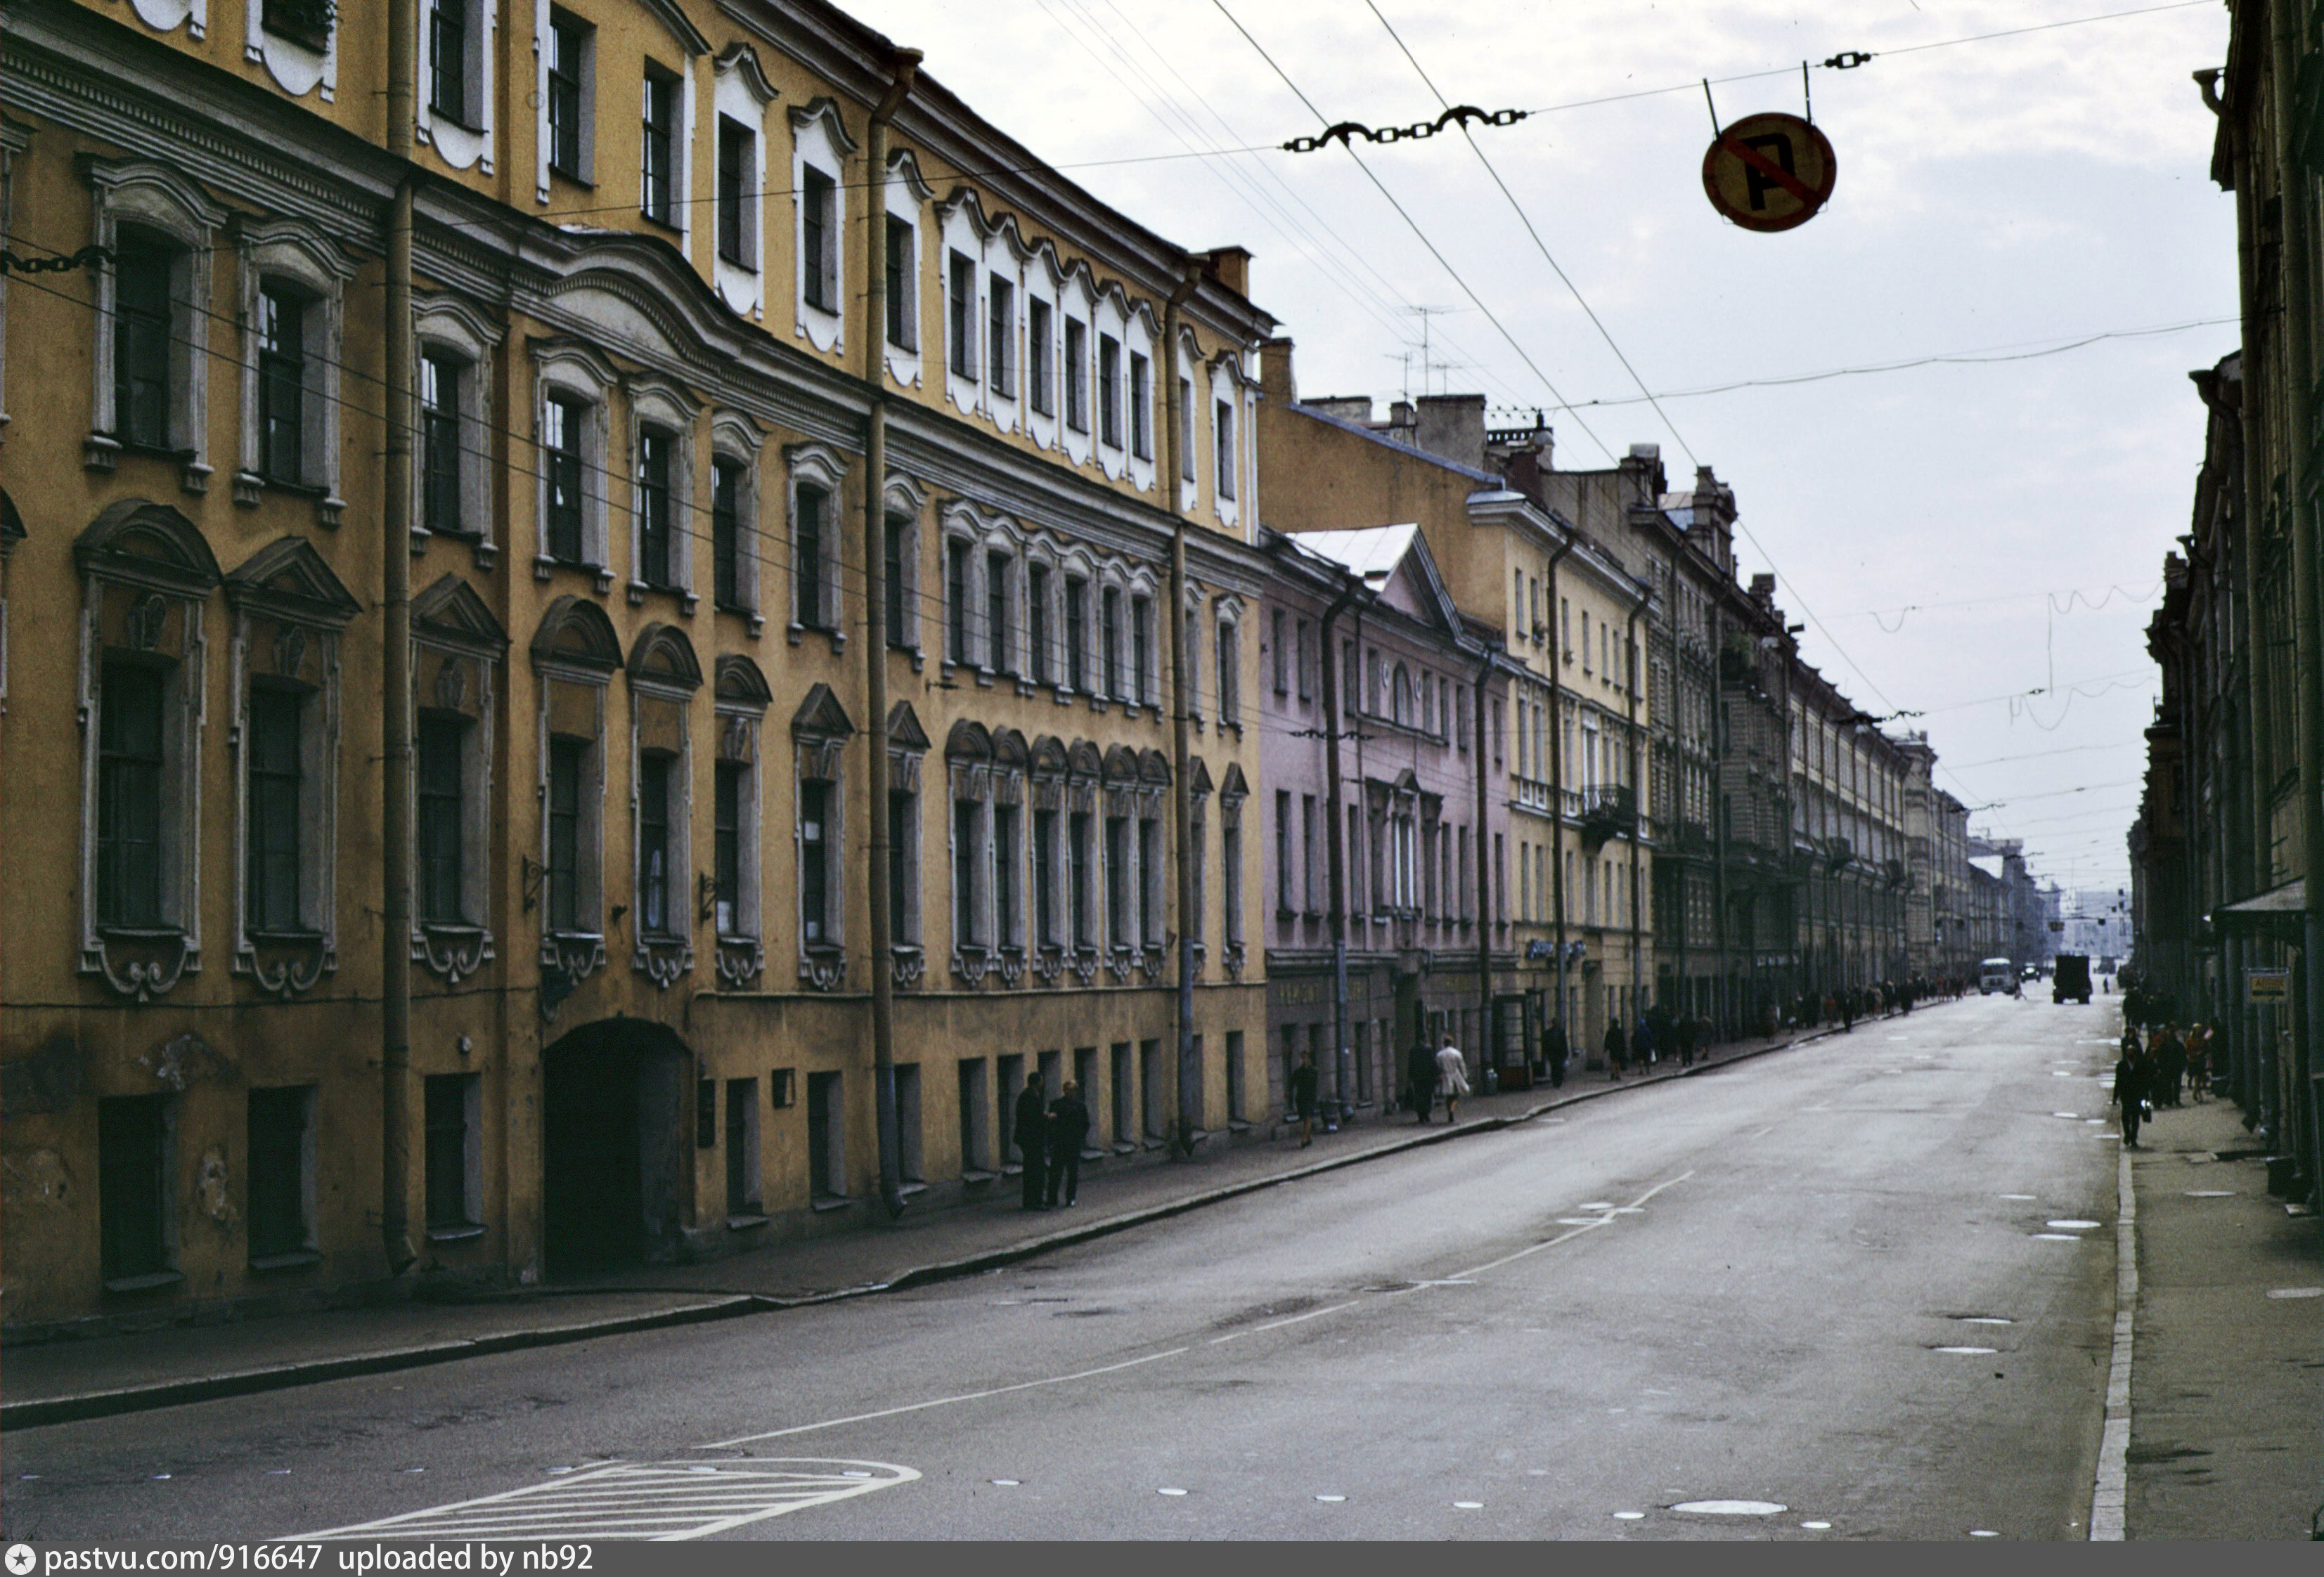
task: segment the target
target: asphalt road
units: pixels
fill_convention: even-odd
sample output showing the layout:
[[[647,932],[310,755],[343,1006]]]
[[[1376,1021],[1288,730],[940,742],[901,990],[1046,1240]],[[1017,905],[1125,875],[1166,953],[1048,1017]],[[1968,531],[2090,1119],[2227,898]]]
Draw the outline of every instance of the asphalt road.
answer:
[[[16,1434],[0,1444],[0,1511],[8,1538],[168,1542],[256,1539],[402,1519],[381,1533],[761,1538],[2081,1538],[2085,1534],[2111,1337],[2116,1149],[2103,1123],[2112,1008],[1974,997],[1715,1073],[1250,1196],[1006,1270],[911,1293]],[[1757,1513],[1677,1509],[1722,1500],[1784,1508]]]

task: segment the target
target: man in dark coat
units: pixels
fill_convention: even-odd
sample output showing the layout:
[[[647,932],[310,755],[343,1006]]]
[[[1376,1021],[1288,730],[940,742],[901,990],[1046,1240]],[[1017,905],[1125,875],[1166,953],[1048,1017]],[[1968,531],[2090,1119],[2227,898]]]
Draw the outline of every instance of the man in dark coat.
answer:
[[[1697,1025],[1693,1017],[1682,1015],[1674,1024],[1675,1049],[1681,1066],[1690,1068],[1693,1065],[1697,1037]]]
[[[2148,1060],[2143,1053],[2126,1051],[2116,1065],[2112,1097],[2120,1108],[2120,1122],[2124,1143],[2130,1148],[2137,1148],[2137,1137],[2148,1093]]]
[[[1299,1065],[1290,1075],[1288,1093],[1291,1108],[1300,1120],[1302,1136],[1301,1148],[1311,1147],[1318,1096],[1319,1075],[1312,1050],[1305,1054]]]
[[[1548,1026],[1545,1038],[1545,1051],[1553,1088],[1562,1087],[1570,1050],[1561,1020],[1553,1020]]]
[[[1634,1025],[1631,1046],[1634,1061],[1641,1073],[1648,1071],[1656,1059],[1656,1042],[1651,1020],[1646,1014],[1639,1014]]]
[[[1059,1207],[1061,1193],[1063,1206],[1069,1207],[1076,1203],[1080,1159],[1092,1118],[1084,1103],[1079,1098],[1077,1083],[1068,1080],[1063,1086],[1059,1097],[1047,1107],[1046,1136],[1047,1157],[1047,1206]]]
[[[1603,1044],[1611,1077],[1615,1079],[1620,1079],[1627,1053],[1627,1042],[1618,1016],[1609,1019]]]
[[[1042,1209],[1046,1174],[1047,1107],[1042,1090],[1040,1072],[1028,1073],[1026,1086],[1015,1102],[1013,1113],[1013,1134],[1022,1160],[1022,1208],[1031,1210]]]
[[[1407,1080],[1411,1101],[1420,1124],[1427,1124],[1434,1102],[1437,1076],[1434,1052],[1423,1039],[1416,1041],[1407,1056]]]

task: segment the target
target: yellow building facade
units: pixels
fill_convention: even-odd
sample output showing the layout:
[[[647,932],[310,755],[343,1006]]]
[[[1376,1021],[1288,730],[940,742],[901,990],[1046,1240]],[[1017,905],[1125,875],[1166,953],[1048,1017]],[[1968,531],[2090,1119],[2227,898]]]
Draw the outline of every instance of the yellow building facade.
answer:
[[[1,152],[13,251],[101,250],[83,267],[8,280],[0,402],[8,512],[0,705],[0,1042],[6,1078],[5,1274],[11,1326],[336,1293],[400,1271],[396,1202],[420,1274],[523,1280],[731,1248],[870,1217],[880,1170],[872,1047],[873,971],[892,987],[897,1173],[933,1198],[996,1186],[1014,1083],[1083,1084],[1100,1155],[1143,1156],[1181,1127],[1223,1135],[1264,1118],[1264,985],[1240,824],[1259,756],[1241,679],[1256,660],[1259,341],[1241,252],[1186,254],[1047,170],[881,37],[828,6],[603,0],[522,7],[419,0],[410,137],[388,125],[386,13],[280,0],[37,0],[12,12]],[[389,545],[409,561],[411,848],[383,844]],[[399,429],[387,382],[396,191],[410,183],[414,421]],[[409,978],[410,1077],[383,1076],[382,1001]],[[1193,918],[1192,1063],[1180,1066],[1176,940]],[[383,858],[409,872],[412,921],[387,935]],[[383,469],[401,430],[412,454],[406,521]],[[1186,765],[1174,751],[1174,640],[1185,653]],[[894,853],[886,892],[867,880],[874,819]],[[1173,536],[1184,523],[1185,604],[1170,613]],[[865,476],[873,408],[883,409],[885,474]],[[871,802],[872,748],[888,762],[888,803]],[[871,715],[873,653],[890,704]]]

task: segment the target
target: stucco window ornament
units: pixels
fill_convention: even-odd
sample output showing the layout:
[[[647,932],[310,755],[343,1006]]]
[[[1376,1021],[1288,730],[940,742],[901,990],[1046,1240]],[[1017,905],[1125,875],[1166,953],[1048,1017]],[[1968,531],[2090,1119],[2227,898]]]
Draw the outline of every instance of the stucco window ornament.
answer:
[[[1229,977],[1240,981],[1247,962],[1247,949],[1241,931],[1242,896],[1241,848],[1241,809],[1249,795],[1249,786],[1239,764],[1230,764],[1219,788],[1222,838],[1222,889],[1224,901],[1222,965]]]
[[[794,744],[794,842],[798,884],[798,976],[811,990],[835,991],[844,986],[846,967],[844,906],[846,860],[844,832],[844,747],[856,729],[829,686],[818,682],[807,692],[791,723]],[[813,785],[819,786],[824,821],[811,827],[804,812]],[[820,859],[820,873],[809,870],[810,862]]]
[[[504,631],[479,594],[465,582],[447,573],[413,599],[411,612],[414,699],[425,738],[413,755],[414,802],[429,824],[415,841],[413,925],[410,957],[449,986],[475,974],[496,955],[489,915],[491,834],[498,674],[510,644]],[[432,748],[450,748],[449,778],[427,776],[445,766],[432,758]]]
[[[690,705],[703,678],[693,650],[682,630],[658,623],[641,630],[632,646],[627,668],[630,690],[634,899],[632,906],[632,966],[665,992],[694,967],[693,931],[696,921],[691,853],[693,785]]]
[[[1139,945],[1140,887],[1139,878],[1138,821],[1144,802],[1139,790],[1139,762],[1136,751],[1116,744],[1103,756],[1102,784],[1105,830],[1100,843],[1101,912],[1107,941],[1105,967],[1117,983],[1127,984],[1143,964],[1143,953]]]
[[[1102,849],[1099,838],[1104,771],[1101,756],[1091,740],[1075,740],[1068,750],[1065,794],[1065,837],[1069,840],[1065,869],[1069,949],[1065,960],[1082,986],[1093,985],[1102,957],[1097,940],[1104,923]],[[1078,816],[1086,833],[1076,848],[1073,846],[1074,820]]]
[[[107,507],[77,538],[74,554],[83,589],[76,711],[82,741],[79,973],[102,977],[112,991],[142,1004],[167,993],[200,962],[201,762],[206,711],[206,603],[223,579],[207,542],[181,513],[165,505],[129,498]]]
[[[1164,902],[1162,884],[1168,862],[1161,860],[1154,870],[1145,869],[1146,855],[1140,850],[1140,881],[1132,899],[1139,907],[1142,942],[1139,962],[1148,981],[1158,981],[1163,977],[1166,961]],[[1171,775],[1168,761],[1158,749],[1148,748],[1139,756],[1139,819],[1166,829],[1169,814]]]
[[[1028,906],[1024,891],[1028,818],[1025,805],[1029,752],[1022,734],[1005,726],[992,732],[991,809],[988,830],[992,873],[991,936],[993,962],[1004,986],[1014,986],[1022,978],[1026,967],[1025,916]],[[1005,811],[1016,831],[1006,848],[998,834]]]
[[[296,99],[319,89],[321,103],[335,102],[339,35],[337,30],[337,7],[332,0],[246,0],[244,57],[249,63],[263,64],[279,87]]]
[[[336,822],[341,705],[338,637],[361,607],[309,542],[286,536],[256,553],[224,580],[234,619],[230,657],[228,746],[233,759],[235,879],[233,971],[287,1001],[336,969]],[[263,884],[263,859],[254,859],[253,840],[269,832],[291,834],[295,864],[280,911],[261,902],[253,884]],[[261,761],[252,711],[263,695],[289,723],[296,754],[290,761]],[[254,804],[254,764],[279,774],[272,781],[291,791],[276,805]]]
[[[919,814],[923,761],[931,743],[908,701],[898,701],[892,709],[888,722],[890,796],[909,805],[899,838],[891,838],[888,857],[900,870],[901,912],[891,916],[890,966],[894,985],[906,990],[916,986],[925,976],[926,960],[920,907],[924,869],[921,860]]]
[[[991,831],[993,773],[991,736],[982,725],[964,718],[954,724],[946,743],[949,886],[953,900],[952,967],[954,976],[972,987],[981,985],[996,963],[996,949],[989,943],[992,933]],[[973,840],[964,848],[964,835]]]
[[[244,223],[238,238],[239,289],[242,334],[239,388],[240,445],[233,488],[236,504],[257,508],[271,488],[312,498],[318,526],[337,527],[346,505],[341,495],[339,365],[344,353],[344,287],[355,275],[354,261],[330,238],[298,220]]]
[[[209,301],[217,237],[231,215],[197,184],[168,166],[143,160],[84,160],[80,165],[92,190],[93,243],[115,257],[115,264],[92,271],[90,430],[84,440],[84,465],[92,470],[112,472],[125,444],[156,446],[178,459],[182,491],[203,495],[214,472],[208,446],[210,315],[186,305]],[[143,342],[159,366],[145,370],[118,364],[125,339],[134,360],[139,336],[124,329],[137,318],[124,320],[123,243],[139,243],[150,261],[166,266],[168,313],[143,319],[161,334]],[[160,410],[139,409],[134,391],[127,409],[120,399],[150,373]]]
[[[714,808],[715,846],[706,889],[716,937],[716,970],[722,985],[741,990],[763,973],[765,958],[761,863],[762,793],[761,737],[764,714],[771,701],[771,690],[758,665],[746,656],[730,654],[716,659],[714,700],[717,726],[716,802]]]
[[[608,959],[604,933],[603,806],[604,794],[606,693],[613,673],[622,665],[619,640],[604,611],[594,602],[569,595],[558,598],[545,612],[530,649],[540,693],[536,750],[540,769],[536,792],[542,810],[540,849],[527,874],[527,907],[542,906],[540,1009],[544,1021],[552,1021],[563,999]],[[569,834],[573,865],[564,870],[560,835]]]
[[[1034,976],[1044,985],[1056,986],[1065,971],[1073,943],[1070,929],[1073,912],[1066,813],[1068,756],[1065,744],[1054,736],[1042,736],[1031,744],[1027,775],[1029,805],[1025,820],[1028,841],[1040,839],[1045,821],[1048,830],[1048,848],[1032,849],[1036,871],[1046,869],[1048,876],[1047,891],[1028,890],[1038,917],[1046,908],[1050,921],[1046,932],[1037,921],[1030,933],[1029,964]]]

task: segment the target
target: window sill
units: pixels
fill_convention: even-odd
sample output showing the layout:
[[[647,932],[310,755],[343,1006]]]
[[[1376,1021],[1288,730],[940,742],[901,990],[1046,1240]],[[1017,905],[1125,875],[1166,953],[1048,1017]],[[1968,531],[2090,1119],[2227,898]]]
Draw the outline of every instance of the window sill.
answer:
[[[594,191],[595,183],[591,178],[576,171],[551,163],[549,167],[549,172],[553,179],[564,181],[585,190]]]
[[[648,223],[674,235],[683,235],[683,230],[673,219],[658,215],[641,207],[640,216]]]
[[[852,1197],[842,1195],[824,1195],[813,1199],[810,1209],[819,1214],[848,1209],[859,1202]]]
[[[924,1179],[915,1178],[904,1178],[899,1185],[899,1197],[907,1199],[927,1191],[929,1186]]]
[[[135,926],[99,922],[97,928],[98,935],[105,940],[132,942],[151,942],[184,940],[187,934],[183,928],[175,926]]]
[[[770,1224],[770,1218],[762,1214],[746,1213],[727,1215],[725,1219],[725,1226],[729,1232],[742,1232],[763,1228]]]
[[[319,1252],[312,1249],[303,1249],[283,1253],[254,1257],[248,1262],[248,1269],[254,1272],[267,1272],[300,1269],[320,1263],[323,1258]]]
[[[977,1169],[972,1169],[962,1171],[961,1181],[965,1185],[985,1185],[994,1181],[1001,1174],[991,1170]]]
[[[484,1237],[487,1229],[481,1224],[469,1223],[451,1225],[431,1225],[426,1229],[427,1240],[432,1242],[448,1242],[474,1241]]]
[[[157,1290],[181,1283],[185,1280],[184,1273],[172,1270],[108,1279],[103,1282],[104,1290],[111,1293],[130,1294]]]
[[[719,263],[736,270],[756,276],[760,271],[756,264],[735,256],[730,255],[722,250],[716,253],[716,259]]]
[[[466,119],[465,109],[454,110],[430,104],[428,108],[431,124],[440,124],[472,135],[483,135],[483,128]]]
[[[245,938],[253,943],[275,946],[311,946],[323,940],[323,932],[303,928],[285,929],[250,929],[245,931]]]
[[[1139,1151],[1139,1145],[1126,1141],[1117,1141],[1111,1146],[1111,1153],[1117,1157],[1136,1154]]]

